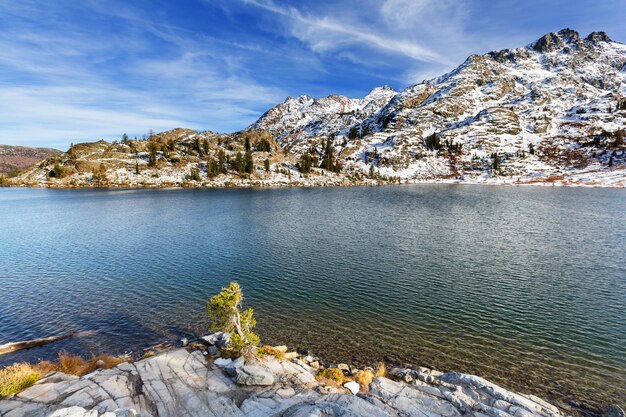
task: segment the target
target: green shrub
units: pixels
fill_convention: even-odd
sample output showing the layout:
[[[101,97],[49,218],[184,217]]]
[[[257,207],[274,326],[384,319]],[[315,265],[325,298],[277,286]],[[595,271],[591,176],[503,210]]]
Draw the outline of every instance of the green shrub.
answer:
[[[229,332],[231,336],[229,345],[224,350],[226,354],[234,356],[242,354],[249,350],[260,342],[260,338],[252,330],[256,324],[252,307],[242,311],[243,295],[239,284],[235,282],[231,282],[228,287],[222,288],[221,292],[211,297],[207,306],[207,313],[211,321],[211,330],[216,331]]]
[[[345,380],[345,375],[344,377],[343,371],[337,368],[325,368],[317,373],[317,377],[329,380],[334,381],[340,384]]]

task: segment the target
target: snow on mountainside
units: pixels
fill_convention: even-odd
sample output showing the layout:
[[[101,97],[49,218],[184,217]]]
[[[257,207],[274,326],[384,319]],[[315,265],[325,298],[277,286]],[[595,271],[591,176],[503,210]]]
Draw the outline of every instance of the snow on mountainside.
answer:
[[[575,31],[565,29],[545,36],[525,47],[471,56],[452,72],[398,92],[386,88],[373,90],[364,100],[333,96],[323,99],[312,99],[306,96],[290,99],[268,111],[250,128],[267,130],[275,134],[281,145],[299,152],[318,144],[320,135],[333,137],[337,152],[346,160],[345,169],[366,172],[372,167],[382,175],[409,178],[423,178],[447,175],[535,175],[540,178],[564,170],[603,170],[610,164],[614,167],[624,163],[624,149],[616,140],[618,131],[624,128],[626,108],[618,110],[626,98],[626,46],[612,41],[604,32],[594,32],[583,40]],[[350,139],[350,129],[357,130],[357,138]]]
[[[270,110],[244,131],[226,135],[177,129],[140,140],[127,140],[111,144],[104,141],[77,145],[61,157],[52,157],[7,183],[17,185],[78,186],[249,186],[278,185],[343,185],[397,182],[449,181],[610,186],[626,187],[626,148],[624,141],[626,114],[626,45],[613,41],[603,32],[595,32],[583,39],[573,30],[565,29],[555,33],[549,33],[527,46],[471,56],[456,69],[444,75],[398,91],[386,86],[373,89],[363,100],[334,95],[316,99],[308,96],[290,97]]]

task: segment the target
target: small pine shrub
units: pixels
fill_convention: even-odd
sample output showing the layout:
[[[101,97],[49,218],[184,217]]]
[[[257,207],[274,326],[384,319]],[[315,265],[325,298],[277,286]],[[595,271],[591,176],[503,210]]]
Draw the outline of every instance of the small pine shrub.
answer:
[[[256,321],[253,314],[253,309],[249,308],[242,312],[243,296],[239,283],[231,282],[228,287],[222,288],[221,292],[211,297],[207,306],[207,313],[211,321],[211,329],[214,331],[223,331],[231,334],[230,342],[224,350],[225,354],[231,356],[239,356],[259,344],[261,338],[252,331],[256,324]]]

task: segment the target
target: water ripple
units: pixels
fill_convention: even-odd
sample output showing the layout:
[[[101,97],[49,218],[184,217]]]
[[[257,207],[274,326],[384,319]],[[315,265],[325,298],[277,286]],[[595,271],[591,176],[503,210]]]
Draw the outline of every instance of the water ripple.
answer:
[[[626,397],[626,265],[625,191],[621,190],[522,188],[424,185],[420,186],[338,189],[231,190],[145,190],[125,191],[0,189],[0,341],[27,339],[71,331],[100,329],[98,334],[4,357],[0,362],[54,357],[59,349],[75,353],[135,350],[171,338],[207,330],[204,306],[207,297],[234,278],[244,286],[246,303],[255,307],[260,332],[266,341],[310,348],[330,360],[374,362],[388,355],[405,362],[480,374],[513,389],[545,396],[564,403],[573,398],[595,407]]]

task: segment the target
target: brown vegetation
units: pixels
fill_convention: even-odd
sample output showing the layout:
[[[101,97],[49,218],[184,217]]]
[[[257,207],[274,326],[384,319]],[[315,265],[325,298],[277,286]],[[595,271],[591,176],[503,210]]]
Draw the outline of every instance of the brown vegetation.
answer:
[[[59,358],[57,362],[43,361],[37,364],[20,363],[14,364],[0,370],[0,397],[15,394],[31,386],[43,376],[52,372],[61,372],[72,375],[83,376],[93,372],[98,369],[110,369],[125,361],[125,359],[102,354],[86,359],[79,356],[59,353]]]
[[[258,357],[270,356],[274,356],[277,360],[284,360],[285,358],[285,350],[270,346],[266,345],[261,347],[256,351]]]

